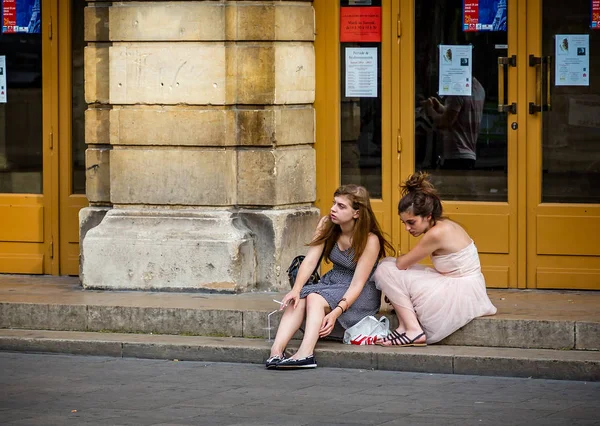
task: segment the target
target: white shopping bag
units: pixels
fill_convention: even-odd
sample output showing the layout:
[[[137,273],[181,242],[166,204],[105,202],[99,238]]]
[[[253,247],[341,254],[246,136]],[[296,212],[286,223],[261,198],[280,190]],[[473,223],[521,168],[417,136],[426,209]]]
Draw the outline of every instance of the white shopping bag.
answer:
[[[389,320],[383,315],[379,320],[373,316],[368,316],[359,321],[359,322],[345,331],[343,341],[346,344],[361,345],[372,345],[376,343],[387,336],[389,332]]]

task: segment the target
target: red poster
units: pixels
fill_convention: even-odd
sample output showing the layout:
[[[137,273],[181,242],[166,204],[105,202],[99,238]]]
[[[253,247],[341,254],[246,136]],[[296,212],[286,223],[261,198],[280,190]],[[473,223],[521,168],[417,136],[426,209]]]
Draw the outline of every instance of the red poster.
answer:
[[[591,28],[595,30],[600,30],[600,0],[591,0]]]
[[[342,7],[340,14],[340,42],[381,42],[381,7]]]
[[[479,18],[479,0],[464,0],[463,19],[463,32],[473,32],[477,31],[477,26]]]
[[[3,22],[2,33],[12,33],[16,32],[16,23],[17,25],[16,18],[17,18],[16,13],[16,0],[3,0]]]

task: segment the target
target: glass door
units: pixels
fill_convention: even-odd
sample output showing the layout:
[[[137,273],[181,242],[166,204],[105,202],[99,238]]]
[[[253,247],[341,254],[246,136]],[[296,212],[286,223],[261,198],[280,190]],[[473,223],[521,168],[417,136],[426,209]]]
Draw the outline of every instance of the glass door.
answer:
[[[528,37],[529,64],[527,93],[528,101],[528,286],[540,288],[600,289],[600,243],[597,237],[600,233],[600,31],[592,25],[594,12],[591,0],[575,0],[568,2],[557,0],[536,0],[528,3],[528,27],[531,33]]]
[[[1,2],[2,24],[0,35],[0,273],[40,273],[49,272],[53,255],[52,251],[50,217],[50,197],[51,185],[49,148],[51,135],[51,117],[44,113],[52,100],[50,80],[51,70],[50,40],[42,30],[42,15],[49,17],[50,1],[41,4],[40,0]]]
[[[516,1],[478,1],[475,16],[469,15],[468,0],[420,0],[412,2],[400,2],[402,23],[413,21],[412,39],[403,35],[401,41],[401,64],[412,58],[413,66],[400,66],[402,94],[401,119],[402,136],[412,150],[402,150],[400,180],[413,171],[428,172],[444,203],[445,214],[466,228],[478,247],[487,284],[492,287],[517,287],[517,154],[517,111],[516,104],[517,84]],[[405,236],[403,247],[410,248],[417,242]],[[403,88],[408,85],[414,88],[412,93]]]

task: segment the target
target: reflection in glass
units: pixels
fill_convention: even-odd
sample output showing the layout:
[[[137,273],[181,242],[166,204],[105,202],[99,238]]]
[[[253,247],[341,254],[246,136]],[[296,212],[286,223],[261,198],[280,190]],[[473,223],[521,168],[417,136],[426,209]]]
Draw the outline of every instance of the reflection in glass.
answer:
[[[553,0],[545,0],[543,4],[542,29],[542,55],[555,57],[555,34],[589,34],[589,82],[590,86],[554,86],[555,79],[554,66],[551,66],[551,111],[542,113],[542,202],[553,203],[600,203],[600,53],[600,31],[591,31],[589,27],[590,19],[590,2],[586,0],[575,0],[568,2]]]
[[[415,169],[429,172],[443,200],[484,201],[507,201],[507,115],[497,111],[498,99],[498,76],[497,57],[507,55],[507,31],[462,32],[462,0],[420,0],[415,3]],[[438,96],[439,72],[439,44],[458,45],[473,45],[472,58],[473,83],[471,96]],[[502,27],[506,28],[505,20]]]
[[[0,56],[5,56],[5,67],[2,71],[6,80],[6,86],[0,89],[5,91],[8,103],[0,103],[0,193],[42,193],[42,158],[42,46],[40,34],[23,32],[11,33],[2,32],[0,36]]]
[[[340,56],[341,130],[341,184],[348,184],[352,183],[366,187],[370,194],[371,198],[382,198],[381,119],[381,42],[342,42],[340,46]],[[346,55],[353,48],[360,48],[373,49],[377,57],[376,68],[376,82],[369,82],[365,84],[370,87],[372,83],[376,83],[376,97],[371,93],[367,93],[363,96],[347,96],[346,89],[347,68]],[[369,6],[376,7],[381,6],[381,0],[372,0]],[[349,0],[340,0],[340,7],[349,7]],[[358,85],[366,83],[358,81]]]
[[[78,0],[72,0],[72,18],[71,22],[72,28],[72,194],[85,194],[85,152],[86,148],[85,139],[85,129],[84,116],[87,106],[84,96],[84,14],[85,2]]]

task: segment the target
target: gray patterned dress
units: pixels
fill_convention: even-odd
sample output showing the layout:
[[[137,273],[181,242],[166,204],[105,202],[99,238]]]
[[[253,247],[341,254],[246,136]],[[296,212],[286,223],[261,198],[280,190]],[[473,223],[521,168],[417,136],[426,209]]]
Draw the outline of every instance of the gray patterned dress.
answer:
[[[354,250],[351,248],[345,251],[341,251],[336,242],[329,256],[329,260],[333,263],[333,269],[326,273],[318,283],[304,286],[301,291],[300,298],[305,298],[311,293],[316,293],[322,296],[327,302],[331,309],[335,308],[340,300],[345,294],[351,283],[355,271],[356,265],[353,261]],[[347,311],[340,316],[337,320],[344,329],[351,327],[363,318],[370,315],[374,315],[380,310],[381,296],[381,292],[376,288],[372,277],[377,265],[376,263],[373,268],[365,285],[358,298],[350,307]]]

